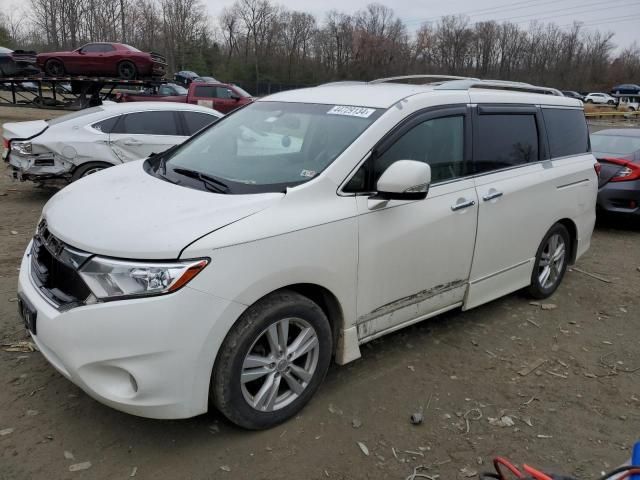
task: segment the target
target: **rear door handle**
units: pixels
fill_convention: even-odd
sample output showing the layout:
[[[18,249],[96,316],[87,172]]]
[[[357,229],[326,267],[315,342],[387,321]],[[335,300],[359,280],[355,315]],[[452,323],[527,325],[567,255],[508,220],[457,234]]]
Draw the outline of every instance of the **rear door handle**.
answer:
[[[483,196],[483,201],[489,201],[493,199],[501,197],[503,194],[503,192],[495,191],[493,191]]]
[[[454,205],[451,206],[451,211],[455,211],[470,207],[475,205],[475,201],[473,200],[469,200],[467,201],[463,199],[463,201]]]
[[[142,143],[141,141],[133,139],[128,139],[123,142],[124,145],[131,146],[141,145]]]

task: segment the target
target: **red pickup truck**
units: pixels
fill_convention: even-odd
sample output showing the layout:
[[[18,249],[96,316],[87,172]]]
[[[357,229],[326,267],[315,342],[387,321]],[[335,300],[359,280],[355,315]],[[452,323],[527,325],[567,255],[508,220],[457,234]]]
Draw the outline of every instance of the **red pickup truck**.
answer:
[[[144,92],[139,94],[125,93],[118,94],[117,100],[121,102],[150,101],[166,101],[188,103],[206,106],[225,114],[243,105],[253,102],[255,98],[241,88],[233,84],[215,83],[193,82],[189,85],[186,95],[171,91],[169,92],[168,84],[159,87],[157,93],[151,92]]]

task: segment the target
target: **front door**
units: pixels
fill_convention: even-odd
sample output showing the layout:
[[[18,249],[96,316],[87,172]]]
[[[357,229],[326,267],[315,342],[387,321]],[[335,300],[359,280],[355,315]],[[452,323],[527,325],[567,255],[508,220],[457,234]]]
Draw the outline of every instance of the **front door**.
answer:
[[[346,187],[344,191],[372,190],[379,177],[387,167],[397,160],[409,159],[427,162],[432,168],[432,183],[426,199],[415,201],[392,200],[378,208],[368,195],[358,194],[359,255],[358,268],[357,328],[359,339],[365,341],[423,318],[461,304],[464,297],[471,266],[476,232],[477,200],[473,179],[467,176],[470,153],[470,124],[466,105],[424,113],[412,118],[389,139],[384,140],[379,153],[367,161]]]

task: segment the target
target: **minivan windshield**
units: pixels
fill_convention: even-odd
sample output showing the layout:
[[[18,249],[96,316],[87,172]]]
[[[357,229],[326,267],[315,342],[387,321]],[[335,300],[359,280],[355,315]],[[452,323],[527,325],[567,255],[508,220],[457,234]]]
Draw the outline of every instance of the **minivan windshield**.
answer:
[[[220,193],[254,193],[283,191],[288,187],[299,185],[315,177],[331,163],[382,114],[382,110],[371,108],[348,106],[263,101],[251,104],[224,118],[180,146],[164,155],[155,171],[168,180],[193,188],[210,189],[211,181],[224,186]]]

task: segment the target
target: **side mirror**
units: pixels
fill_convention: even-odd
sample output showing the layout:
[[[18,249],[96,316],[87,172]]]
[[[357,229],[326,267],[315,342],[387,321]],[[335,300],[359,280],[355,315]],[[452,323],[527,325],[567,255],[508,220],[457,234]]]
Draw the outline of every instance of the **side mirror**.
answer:
[[[429,165],[425,163],[413,160],[398,160],[389,166],[380,177],[377,183],[377,192],[376,199],[385,200],[417,200],[426,198],[431,180],[431,170]]]
[[[230,98],[236,101],[238,101],[242,98],[240,96],[235,93],[231,93],[230,96]]]

